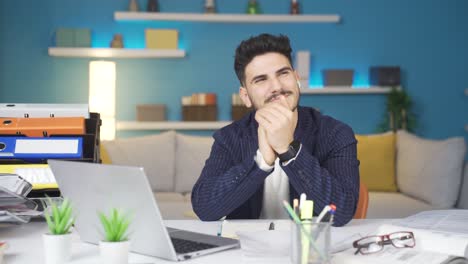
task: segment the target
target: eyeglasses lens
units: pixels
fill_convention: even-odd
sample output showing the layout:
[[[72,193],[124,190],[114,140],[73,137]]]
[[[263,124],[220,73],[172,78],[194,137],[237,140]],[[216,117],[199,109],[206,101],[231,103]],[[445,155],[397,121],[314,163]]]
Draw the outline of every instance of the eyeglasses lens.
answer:
[[[377,252],[383,249],[383,244],[381,238],[378,236],[372,236],[363,239],[359,241],[358,245],[362,254],[368,254]]]
[[[413,247],[414,247],[415,243],[415,241],[413,235],[410,233],[404,232],[400,232],[398,233],[394,233],[389,235],[389,239],[391,240],[393,245],[398,248]]]

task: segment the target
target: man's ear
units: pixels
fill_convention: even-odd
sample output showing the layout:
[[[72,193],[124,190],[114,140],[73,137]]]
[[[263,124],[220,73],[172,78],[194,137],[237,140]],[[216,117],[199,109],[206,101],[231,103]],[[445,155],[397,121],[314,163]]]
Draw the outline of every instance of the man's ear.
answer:
[[[239,95],[244,104],[247,108],[250,108],[252,105],[252,103],[249,96],[248,97],[247,89],[241,86],[239,89]]]
[[[301,90],[302,87],[301,86],[300,78],[298,73],[295,69],[294,72],[295,76],[298,89]]]

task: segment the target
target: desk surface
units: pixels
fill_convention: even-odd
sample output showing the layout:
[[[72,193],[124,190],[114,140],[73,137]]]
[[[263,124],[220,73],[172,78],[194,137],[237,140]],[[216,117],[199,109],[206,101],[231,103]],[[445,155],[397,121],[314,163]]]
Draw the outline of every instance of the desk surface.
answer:
[[[42,235],[48,231],[45,222],[33,222],[28,224],[18,226],[0,227],[0,240],[5,241],[9,244],[9,248],[5,251],[4,263],[9,264],[19,264],[44,263]],[[72,258],[69,264],[95,264],[99,263],[99,249],[97,245],[80,242],[78,235],[74,232],[72,254]],[[219,264],[221,259],[223,264],[237,263],[248,263],[243,258],[240,249],[233,249],[205,256],[182,262],[183,263],[190,263]],[[165,220],[167,226],[182,229],[208,234],[215,235],[219,229],[221,222],[203,222],[195,220]],[[335,231],[353,233],[357,231],[362,232],[372,232],[379,225],[387,221],[382,219],[376,220],[354,220],[345,227],[332,229],[332,238]],[[131,253],[129,259],[129,264],[169,263],[173,262],[137,254]]]

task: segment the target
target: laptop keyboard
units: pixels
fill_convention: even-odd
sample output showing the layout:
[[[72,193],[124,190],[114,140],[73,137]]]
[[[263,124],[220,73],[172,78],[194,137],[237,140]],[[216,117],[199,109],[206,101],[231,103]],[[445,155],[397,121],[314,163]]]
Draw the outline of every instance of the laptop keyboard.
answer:
[[[174,246],[176,252],[181,254],[186,253],[198,251],[217,247],[218,246],[199,242],[176,238],[171,237],[172,242]]]

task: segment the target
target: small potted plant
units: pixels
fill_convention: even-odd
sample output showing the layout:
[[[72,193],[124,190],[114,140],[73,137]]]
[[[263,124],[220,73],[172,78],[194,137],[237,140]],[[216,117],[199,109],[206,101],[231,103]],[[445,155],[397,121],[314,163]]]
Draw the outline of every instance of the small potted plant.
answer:
[[[43,236],[45,255],[45,264],[55,264],[64,263],[70,260],[72,240],[70,229],[74,222],[74,218],[72,215],[72,208],[69,199],[65,198],[60,206],[49,197],[47,197],[49,205],[44,211],[44,216],[48,225],[49,233],[44,234]]]
[[[104,230],[105,240],[101,241],[99,245],[100,249],[101,263],[108,264],[128,264],[128,255],[130,244],[128,237],[127,231],[130,224],[130,220],[128,216],[123,214],[114,208],[107,217],[103,212],[99,212],[99,218]]]
[[[393,86],[391,91],[387,96],[385,117],[382,123],[378,126],[377,131],[380,132],[392,131],[396,132],[396,131],[401,129],[413,132],[417,126],[416,117],[412,112],[413,102],[411,98],[408,93],[404,90]]]

